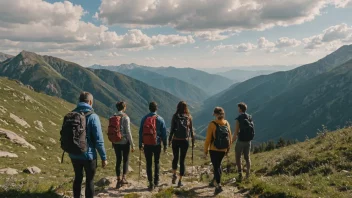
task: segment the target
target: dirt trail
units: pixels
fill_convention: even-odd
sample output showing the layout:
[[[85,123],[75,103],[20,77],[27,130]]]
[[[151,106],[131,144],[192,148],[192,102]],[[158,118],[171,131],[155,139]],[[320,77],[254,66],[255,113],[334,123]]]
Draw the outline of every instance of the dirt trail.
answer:
[[[116,183],[116,178],[109,178],[110,181],[112,181],[108,188],[98,193],[96,197],[100,197],[104,198],[109,197],[124,197],[129,195],[129,197],[141,197],[145,198],[154,197],[159,193],[165,190],[173,188],[176,192],[173,197],[218,197],[239,198],[246,197],[245,194],[241,194],[237,188],[232,186],[223,186],[224,191],[218,195],[214,196],[214,188],[208,187],[208,184],[196,181],[189,181],[185,176],[184,183],[183,181],[184,187],[179,188],[175,185],[171,185],[171,177],[163,176],[162,179],[163,182],[156,189],[151,192],[147,189],[147,181],[128,181],[131,183],[119,189],[115,189]]]

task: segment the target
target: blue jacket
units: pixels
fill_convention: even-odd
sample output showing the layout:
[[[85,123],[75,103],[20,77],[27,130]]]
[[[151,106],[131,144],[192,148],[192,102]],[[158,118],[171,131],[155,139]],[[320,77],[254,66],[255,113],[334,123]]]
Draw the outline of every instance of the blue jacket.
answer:
[[[96,150],[98,150],[101,160],[106,160],[106,152],[104,146],[104,139],[101,126],[100,120],[97,114],[92,114],[87,117],[87,128],[86,126],[87,132],[87,136],[88,148],[87,152],[84,153],[80,155],[69,154],[69,155],[71,159],[86,160],[90,160],[97,159],[97,154]],[[79,103],[74,111],[77,112],[86,112],[93,111],[93,109],[89,104],[82,102],[80,103]]]
[[[157,125],[157,145],[160,145],[162,140],[164,147],[167,147],[167,134],[166,127],[164,119],[160,116],[158,116],[157,119],[156,123]],[[143,126],[146,119],[147,118],[152,116],[157,115],[155,111],[154,113],[151,112],[142,118],[139,133],[139,148],[143,147],[142,146],[142,141],[143,137],[142,136],[143,130]]]

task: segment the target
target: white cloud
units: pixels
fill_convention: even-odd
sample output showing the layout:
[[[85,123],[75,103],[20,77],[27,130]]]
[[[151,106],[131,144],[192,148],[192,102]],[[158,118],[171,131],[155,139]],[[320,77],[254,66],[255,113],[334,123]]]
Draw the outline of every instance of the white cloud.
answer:
[[[108,53],[108,56],[111,57],[118,57],[123,56],[123,55],[116,52],[112,52]]]
[[[35,51],[41,51],[45,49],[64,49],[76,51],[88,51],[118,48],[134,49],[138,50],[143,49],[151,49],[155,46],[161,46],[170,45],[174,46],[189,43],[195,42],[192,36],[170,35],[163,35],[149,36],[145,34],[141,30],[135,29],[129,30],[126,34],[120,35],[113,31],[109,31],[108,27],[102,25],[97,26],[89,22],[82,21],[81,17],[86,13],[80,5],[73,5],[70,1],[58,2],[52,4],[42,0],[4,0],[0,2],[0,39],[21,42],[16,44],[17,47]]]
[[[226,35],[224,34],[220,31],[198,31],[200,32],[195,32],[194,35],[199,38],[205,40],[215,41],[222,40],[229,38],[232,34],[228,34]]]
[[[350,0],[286,0],[224,0],[220,1],[216,0],[152,0],[102,0],[99,10],[99,18],[104,22],[111,25],[116,24],[138,27],[149,26],[169,26],[181,31],[199,32],[198,36],[205,39],[214,40],[221,40],[227,37],[219,32],[250,30],[263,30],[275,26],[286,26],[303,23],[312,20],[317,16],[321,14],[322,9],[329,5],[333,5],[337,7],[344,7],[350,5]]]
[[[278,39],[275,44],[276,47],[279,48],[295,47],[300,45],[301,43],[301,41],[294,39],[293,39],[286,37],[282,37]]]
[[[337,45],[350,44],[352,41],[352,27],[351,27],[344,23],[338,25],[332,26],[324,30],[323,30],[321,34],[316,35],[306,38],[302,39],[305,44],[305,48],[308,49],[315,49],[319,48],[324,47],[327,49],[335,49]]]
[[[272,49],[276,47],[275,43],[271,42],[264,37],[260,37],[258,40],[258,47],[261,49]]]
[[[234,50],[236,52],[248,52],[253,50],[259,47],[251,43],[242,43],[238,45],[225,45],[221,44],[213,48],[212,52],[215,53],[218,51],[223,50]]]

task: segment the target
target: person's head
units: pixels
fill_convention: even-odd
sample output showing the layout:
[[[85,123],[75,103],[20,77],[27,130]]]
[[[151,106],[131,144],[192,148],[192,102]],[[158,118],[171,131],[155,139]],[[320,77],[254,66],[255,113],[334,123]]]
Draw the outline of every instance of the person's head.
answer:
[[[184,101],[180,101],[177,106],[177,109],[176,114],[184,114],[189,115],[190,113],[186,102]]]
[[[217,107],[214,109],[213,116],[215,116],[217,120],[220,120],[225,119],[225,112],[223,108],[221,107]]]
[[[91,107],[93,104],[93,95],[91,93],[87,92],[81,92],[79,99],[79,102],[83,102],[89,104]]]
[[[126,111],[126,103],[122,101],[121,102],[117,102],[116,105],[117,110],[120,111]]]
[[[238,109],[239,113],[245,113],[247,110],[247,105],[244,103],[242,102],[238,104]]]
[[[153,113],[157,111],[158,107],[157,108],[157,103],[155,102],[150,102],[149,107],[150,112],[152,112]]]

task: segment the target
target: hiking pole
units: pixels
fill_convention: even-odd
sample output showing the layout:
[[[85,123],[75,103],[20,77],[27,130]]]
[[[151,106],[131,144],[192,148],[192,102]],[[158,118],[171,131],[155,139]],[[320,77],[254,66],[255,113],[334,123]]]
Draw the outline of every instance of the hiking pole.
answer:
[[[141,171],[142,157],[142,153],[140,149],[139,163],[139,181],[140,179],[141,175]]]
[[[194,143],[192,143],[192,154],[191,158],[192,164],[192,173],[191,182],[193,182],[194,172],[194,161],[193,163],[194,159],[194,151],[193,153],[194,147]]]

